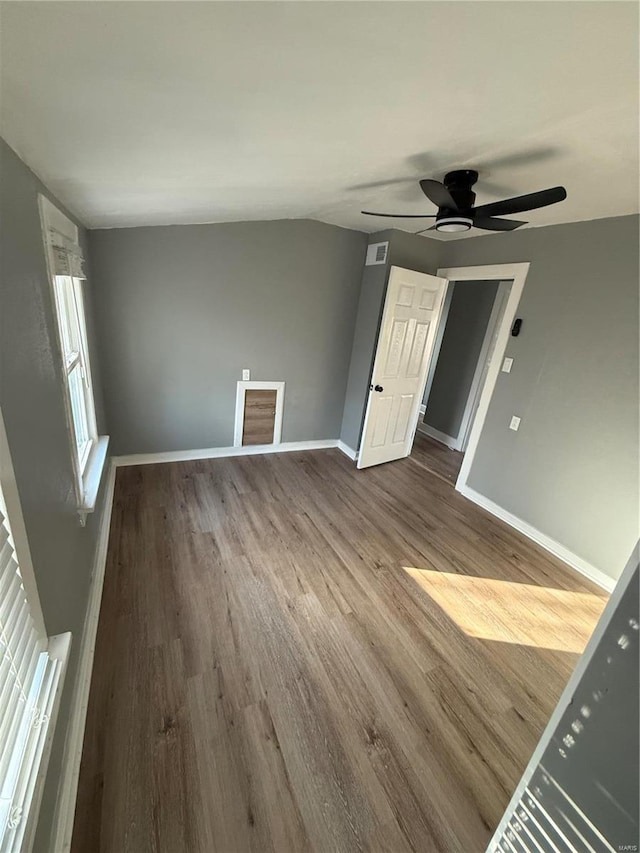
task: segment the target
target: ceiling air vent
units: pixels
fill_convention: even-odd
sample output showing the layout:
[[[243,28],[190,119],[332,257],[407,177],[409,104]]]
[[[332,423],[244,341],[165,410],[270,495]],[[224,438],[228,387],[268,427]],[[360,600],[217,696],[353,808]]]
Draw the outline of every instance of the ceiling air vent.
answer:
[[[388,241],[380,243],[372,244],[368,245],[365,264],[366,266],[386,263],[389,243]]]

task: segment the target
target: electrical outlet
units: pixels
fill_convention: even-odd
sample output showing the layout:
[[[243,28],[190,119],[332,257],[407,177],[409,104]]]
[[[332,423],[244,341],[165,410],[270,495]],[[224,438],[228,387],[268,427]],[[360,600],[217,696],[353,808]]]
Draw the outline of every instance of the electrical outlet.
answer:
[[[516,416],[512,416],[509,427],[511,430],[516,431],[520,428],[519,427],[521,420],[520,418]]]
[[[503,362],[502,371],[502,372],[509,373],[511,372],[511,370],[513,362],[513,358],[506,357]]]
[[[245,381],[250,381],[250,369],[243,369],[242,372],[242,380]]]

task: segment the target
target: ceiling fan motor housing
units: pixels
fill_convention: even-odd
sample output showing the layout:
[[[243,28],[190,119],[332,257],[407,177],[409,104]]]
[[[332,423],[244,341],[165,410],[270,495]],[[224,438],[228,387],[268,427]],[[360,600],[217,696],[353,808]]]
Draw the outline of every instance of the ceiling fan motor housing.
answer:
[[[478,178],[478,172],[474,170],[458,170],[447,173],[444,177],[443,183],[459,209],[455,210],[442,207],[438,210],[435,227],[438,231],[455,233],[469,230],[473,225],[473,217],[468,212],[475,202],[476,195],[471,188],[476,182]]]
[[[467,210],[473,206],[475,201],[476,195],[471,188],[478,181],[478,172],[474,170],[456,170],[448,173],[444,176],[443,183],[451,195],[458,206],[458,211]]]

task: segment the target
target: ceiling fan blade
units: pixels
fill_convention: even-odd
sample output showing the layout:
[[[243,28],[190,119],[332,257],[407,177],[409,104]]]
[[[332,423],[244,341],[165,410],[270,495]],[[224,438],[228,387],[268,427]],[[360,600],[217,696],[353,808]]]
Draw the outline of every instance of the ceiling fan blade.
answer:
[[[429,179],[424,179],[419,182],[424,194],[439,208],[445,208],[456,211],[458,210],[458,206],[447,188],[441,183],[435,180]]]
[[[522,221],[492,217],[481,215],[476,215],[474,219],[474,227],[491,231],[512,231],[528,223]]]
[[[564,187],[559,186],[553,188],[479,206],[471,209],[477,214],[492,216],[493,215],[508,215],[532,210],[560,202],[566,198],[567,194]]]
[[[435,215],[427,215],[405,214],[397,214],[383,213],[367,211],[364,210],[360,213],[368,215],[391,218],[400,218],[404,219],[413,218],[435,218]]]

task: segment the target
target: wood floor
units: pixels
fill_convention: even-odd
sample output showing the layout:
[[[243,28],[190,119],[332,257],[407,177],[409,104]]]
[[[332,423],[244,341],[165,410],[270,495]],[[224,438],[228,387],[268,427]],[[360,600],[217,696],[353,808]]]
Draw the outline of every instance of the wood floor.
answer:
[[[423,433],[417,430],[415,436],[411,454],[412,459],[434,474],[451,483],[455,484],[464,458],[464,453],[453,450]]]
[[[603,593],[542,550],[456,493],[452,486],[411,459],[360,471],[338,449],[167,464],[119,469],[77,804],[72,853],[202,853],[375,851],[379,853],[482,853],[606,600]]]

